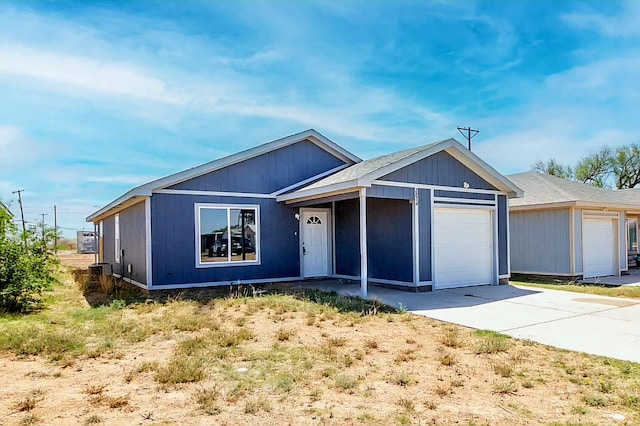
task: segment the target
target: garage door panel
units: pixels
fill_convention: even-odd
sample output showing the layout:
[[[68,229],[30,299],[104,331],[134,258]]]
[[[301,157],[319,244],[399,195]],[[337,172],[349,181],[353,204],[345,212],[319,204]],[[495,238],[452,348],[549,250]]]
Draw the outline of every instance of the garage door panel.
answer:
[[[583,277],[588,278],[615,275],[615,261],[616,246],[615,229],[615,220],[606,218],[599,219],[589,218],[585,218],[583,224]]]
[[[494,275],[492,218],[490,210],[464,209],[436,209],[434,215],[434,279],[436,288],[449,288],[492,283]]]

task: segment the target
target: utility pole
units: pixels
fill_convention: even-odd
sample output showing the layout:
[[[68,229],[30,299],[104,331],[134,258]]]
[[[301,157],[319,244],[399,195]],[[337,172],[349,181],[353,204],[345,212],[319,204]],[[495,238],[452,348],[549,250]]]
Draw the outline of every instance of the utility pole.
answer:
[[[54,218],[54,253],[57,253],[58,237],[57,217],[57,206],[55,205],[53,206]]]
[[[46,213],[42,213],[40,214],[42,217],[41,225],[42,227],[42,239],[44,242],[45,238],[45,223],[44,219],[45,215],[47,215]]]
[[[21,218],[23,230],[23,240],[26,248],[27,243],[26,240],[26,223],[24,217],[23,205],[21,197],[21,193],[24,192],[24,189],[20,190],[17,190],[12,192],[12,194],[18,194],[20,210],[21,214]]]
[[[471,127],[462,127],[458,126],[457,129],[467,140],[468,142],[468,148],[471,152],[471,139],[480,132],[478,131],[480,130],[469,128]]]

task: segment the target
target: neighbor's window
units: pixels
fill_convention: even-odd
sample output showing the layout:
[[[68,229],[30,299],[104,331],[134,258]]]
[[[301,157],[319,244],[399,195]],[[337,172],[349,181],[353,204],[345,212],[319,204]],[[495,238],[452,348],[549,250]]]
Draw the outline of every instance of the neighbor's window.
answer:
[[[115,257],[115,261],[116,263],[120,263],[121,246],[120,243],[120,233],[119,214],[115,214],[114,225],[114,235]]]
[[[198,266],[239,265],[246,263],[257,263],[259,259],[259,233],[258,226],[259,206],[233,205],[196,204],[196,211]]]

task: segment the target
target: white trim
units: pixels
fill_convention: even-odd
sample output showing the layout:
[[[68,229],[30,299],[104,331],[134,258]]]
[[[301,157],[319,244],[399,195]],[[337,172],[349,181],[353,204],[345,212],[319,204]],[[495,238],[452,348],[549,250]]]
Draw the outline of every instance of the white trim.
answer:
[[[570,237],[570,248],[569,246],[570,254],[570,272],[575,273],[575,232],[575,207],[569,207],[570,221],[569,227]]]
[[[493,231],[494,260],[494,270],[493,274],[494,278],[494,285],[499,285],[499,243],[498,220],[498,194],[495,194],[494,197],[495,204],[493,209],[491,210]]]
[[[368,282],[393,285],[405,287],[410,288],[414,287],[412,282],[393,280],[384,279],[380,278],[375,278],[369,277]],[[334,274],[329,278],[344,279],[355,281],[361,281],[362,277],[361,276],[357,276],[338,274]]]
[[[435,197],[435,201],[441,203],[457,204],[461,203],[468,204],[476,204],[481,205],[494,206],[495,202],[491,200],[468,199],[464,198],[442,197]],[[499,194],[493,194],[497,196]]]
[[[430,242],[431,263],[430,267],[431,271],[431,279],[433,291],[436,289],[435,282],[435,259],[434,240],[435,220],[435,216],[434,189],[430,188]]]
[[[332,255],[331,264],[332,262],[331,269],[331,273],[333,276],[336,272],[336,237],[335,230],[336,232],[335,225],[335,201],[332,201],[331,212],[331,249]]]
[[[147,288],[152,288],[152,247],[151,224],[151,199],[149,196],[145,201],[145,244],[146,276]]]
[[[398,187],[408,188],[429,189],[455,192],[479,194],[501,194],[506,195],[503,191],[479,189],[472,188],[454,187],[437,185],[413,183],[381,180],[373,180],[370,184],[375,185]]]
[[[144,289],[148,289],[148,287],[144,284],[132,279],[128,278],[116,273],[112,273],[111,275],[116,278],[126,282],[128,283]]]
[[[419,202],[420,204],[418,189],[414,187],[414,202],[412,205],[413,233],[412,231],[413,249],[413,285],[416,286],[419,284],[420,278],[420,246],[419,242],[420,238],[419,225]]]
[[[120,222],[120,216],[117,212],[114,217],[114,248],[115,254],[114,260],[116,264],[121,264],[121,245]]]
[[[435,208],[442,209],[465,209],[488,210],[492,210],[497,207],[494,205],[485,205],[463,204],[436,203],[434,200]]]
[[[506,222],[507,254],[506,252],[507,260],[507,274],[510,278],[511,270],[511,254],[510,231],[510,215],[508,198],[505,198],[505,202],[506,208],[505,207],[506,219],[505,217]]]
[[[192,283],[162,285],[155,285],[153,290],[189,289],[187,288],[217,287],[231,285],[241,285],[260,284],[280,282],[303,281],[305,280],[301,277],[287,277],[283,278],[277,278],[259,279],[243,280],[221,281],[212,282]]]
[[[498,276],[499,279],[510,278],[510,274],[502,274]]]
[[[86,218],[86,221],[91,222],[97,220],[114,208],[134,197],[145,196],[150,196],[154,190],[165,188],[232,165],[287,146],[303,141],[308,140],[321,148],[347,163],[356,164],[362,160],[313,129],[309,129],[304,131],[266,143],[244,151],[161,178],[134,188]]]
[[[436,289],[433,288],[433,281],[420,281],[418,285],[418,288],[428,286],[432,286],[432,291]]]
[[[253,193],[232,192],[218,191],[184,190],[158,189],[153,191],[154,194],[190,195],[214,196],[229,197],[259,198],[274,199],[277,197],[271,194]]]
[[[358,281],[360,280],[360,276],[347,275],[343,274],[334,274],[329,278],[345,279],[349,280]]]
[[[261,234],[260,217],[260,206],[252,204],[230,204],[208,203],[194,203],[195,237],[194,241],[195,259],[195,266],[197,269],[204,268],[250,266],[261,265],[261,243],[260,238]],[[215,209],[226,209],[227,215],[227,230],[228,238],[227,261],[223,262],[201,263],[201,256],[200,210],[204,208]],[[231,241],[232,237],[230,228],[231,224],[230,213],[231,209],[254,209],[256,212],[255,222],[256,227],[255,248],[256,260],[235,261],[231,261],[232,254],[231,245]]]
[[[281,189],[271,193],[270,195],[275,196],[279,195],[294,189],[305,185],[312,182],[320,179],[329,175],[333,174],[350,166],[349,164],[344,164],[334,168],[296,183],[293,184]]]
[[[360,269],[361,291],[361,295],[363,298],[367,298],[368,288],[367,280],[368,276],[368,261],[367,242],[366,201],[366,188],[360,188],[359,194],[360,238]]]
[[[327,277],[331,276],[333,269],[330,264],[332,263],[333,257],[332,255],[333,251],[333,242],[332,235],[330,234],[332,227],[331,212],[329,208],[300,207],[299,210],[300,219],[299,220],[299,243],[300,275],[303,279],[314,278]],[[311,276],[305,276],[303,265],[303,230],[304,226],[303,215],[304,212],[321,212],[326,213],[328,223],[326,224],[327,234],[327,275]]]
[[[343,193],[355,192],[359,190],[356,180],[338,183],[333,185],[329,185],[310,189],[303,189],[290,193],[278,195],[275,199],[279,202],[283,201],[287,202],[292,201],[298,202],[310,199],[319,198],[318,196],[326,197],[332,195]]]

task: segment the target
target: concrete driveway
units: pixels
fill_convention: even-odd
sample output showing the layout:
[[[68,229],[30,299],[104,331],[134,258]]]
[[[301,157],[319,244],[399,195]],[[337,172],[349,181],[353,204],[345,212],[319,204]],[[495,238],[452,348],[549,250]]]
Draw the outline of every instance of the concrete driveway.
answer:
[[[526,339],[561,348],[636,362],[640,362],[640,302],[629,299],[606,297],[554,290],[526,288],[509,285],[459,288],[423,293],[412,293],[370,286],[369,297],[395,307],[400,304],[413,313],[477,329],[488,329],[519,338]],[[320,287],[327,290],[327,283],[332,289],[344,294],[359,295],[359,285],[323,282]]]

